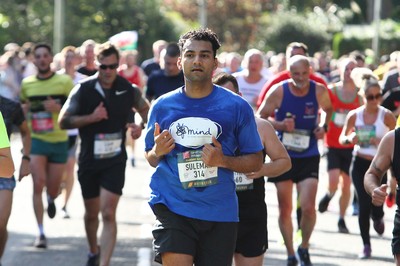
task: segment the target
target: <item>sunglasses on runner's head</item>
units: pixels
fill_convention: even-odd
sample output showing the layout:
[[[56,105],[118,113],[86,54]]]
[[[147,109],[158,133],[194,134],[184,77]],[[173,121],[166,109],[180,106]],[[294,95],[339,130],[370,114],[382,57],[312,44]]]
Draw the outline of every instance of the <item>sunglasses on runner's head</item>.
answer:
[[[119,64],[113,64],[109,65],[101,64],[99,66],[100,69],[105,70],[108,68],[113,70],[118,68]]]
[[[367,101],[371,101],[375,99],[377,100],[381,98],[382,96],[382,94],[378,94],[374,95],[370,95],[366,96]]]

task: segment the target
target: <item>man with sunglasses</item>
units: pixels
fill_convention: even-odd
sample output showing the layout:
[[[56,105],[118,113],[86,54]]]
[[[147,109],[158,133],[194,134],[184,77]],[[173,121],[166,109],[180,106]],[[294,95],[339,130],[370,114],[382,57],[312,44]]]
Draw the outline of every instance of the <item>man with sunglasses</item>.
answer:
[[[73,128],[78,128],[81,139],[81,150],[78,163],[79,167],[78,174],[78,179],[80,183],[85,207],[85,214],[84,219],[87,238],[90,250],[88,256],[87,265],[109,265],[116,241],[117,228],[116,219],[116,211],[119,199],[124,185],[127,154],[125,148],[125,139],[127,127],[131,128],[131,136],[135,139],[140,138],[142,126],[134,123],[130,123],[129,119],[134,111],[138,111],[144,124],[147,120],[147,114],[150,106],[147,100],[143,98],[140,89],[122,77],[118,75],[117,71],[119,59],[119,52],[113,45],[106,43],[99,46],[97,55],[98,73],[75,87],[61,111],[59,122],[62,128],[68,129]],[[103,227],[99,243],[97,239],[97,232],[99,225],[98,213],[102,214]]]

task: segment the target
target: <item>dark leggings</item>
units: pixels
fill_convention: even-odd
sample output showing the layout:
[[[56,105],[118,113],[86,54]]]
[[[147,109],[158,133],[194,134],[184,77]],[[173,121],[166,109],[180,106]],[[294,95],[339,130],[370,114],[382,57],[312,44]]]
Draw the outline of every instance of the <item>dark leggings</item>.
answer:
[[[364,176],[370,165],[371,161],[357,156],[353,158],[350,170],[351,177],[357,194],[359,207],[359,212],[358,219],[362,240],[364,245],[369,244],[370,246],[370,216],[374,221],[381,219],[384,215],[383,209],[383,205],[379,207],[373,205],[370,195],[365,191],[364,186]],[[387,179],[386,174],[382,180],[382,183],[386,183]]]

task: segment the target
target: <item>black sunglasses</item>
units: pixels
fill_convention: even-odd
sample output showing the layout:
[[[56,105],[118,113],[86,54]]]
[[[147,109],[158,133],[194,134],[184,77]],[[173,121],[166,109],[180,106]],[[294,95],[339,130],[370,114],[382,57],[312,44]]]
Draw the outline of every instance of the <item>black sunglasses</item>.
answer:
[[[382,96],[382,94],[378,94],[374,95],[370,95],[366,96],[367,101],[371,101],[375,99],[377,100],[381,98]]]
[[[117,63],[118,64],[113,64],[109,65],[101,64],[99,66],[100,69],[105,70],[108,68],[113,70],[118,68],[119,64]]]

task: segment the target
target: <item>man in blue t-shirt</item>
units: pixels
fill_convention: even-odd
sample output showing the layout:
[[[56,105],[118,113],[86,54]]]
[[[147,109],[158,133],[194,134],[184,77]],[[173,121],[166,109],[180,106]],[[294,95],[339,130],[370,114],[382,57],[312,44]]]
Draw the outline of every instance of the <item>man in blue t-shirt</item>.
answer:
[[[217,35],[208,29],[201,29],[188,32],[181,37],[179,42],[180,54],[178,65],[183,71],[185,78],[185,86],[159,97],[154,103],[150,111],[147,131],[145,141],[146,158],[151,166],[156,167],[149,184],[152,190],[150,204],[157,218],[157,222],[153,231],[156,261],[168,265],[177,265],[178,261],[183,265],[231,265],[235,246],[238,217],[238,207],[233,172],[257,172],[263,164],[262,152],[263,148],[259,137],[252,109],[248,103],[239,96],[212,83],[212,75],[217,66],[216,52],[220,45]],[[238,148],[243,155],[235,157],[235,152]]]
[[[162,95],[184,85],[184,77],[182,71],[178,68],[177,63],[180,53],[178,44],[174,43],[170,43],[166,48],[161,51],[160,56],[160,61],[161,69],[156,70],[152,72],[148,79],[146,89],[146,97],[150,102],[156,99]]]
[[[107,42],[98,46],[96,58],[99,69],[98,74],[87,79],[83,82],[76,85],[60,113],[59,121],[61,128],[69,129],[78,128],[81,141],[80,146],[78,178],[81,188],[85,209],[84,221],[89,248],[87,265],[109,265],[117,239],[117,229],[116,212],[120,198],[122,194],[125,181],[125,171],[127,155],[125,147],[126,133],[128,127],[131,131],[131,137],[135,139],[139,138],[142,132],[142,126],[129,120],[131,114],[136,112],[142,117],[142,123],[146,122],[149,104],[143,97],[139,88],[124,78],[118,75],[117,69],[119,64],[120,55],[116,47]],[[105,217],[101,231],[101,238],[97,237],[99,228],[100,216]]]

